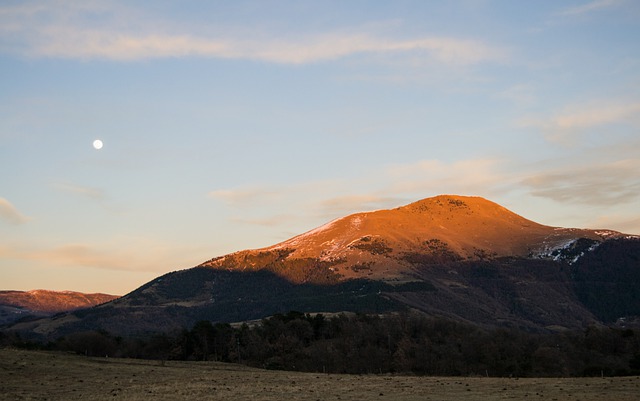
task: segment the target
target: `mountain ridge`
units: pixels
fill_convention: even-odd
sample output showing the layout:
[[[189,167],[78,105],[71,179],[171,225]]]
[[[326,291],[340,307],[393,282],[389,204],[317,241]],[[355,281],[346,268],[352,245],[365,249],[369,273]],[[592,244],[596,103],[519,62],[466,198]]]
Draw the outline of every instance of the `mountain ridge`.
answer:
[[[336,219],[319,227],[269,247],[240,251],[210,260],[198,265],[215,268],[230,268],[229,259],[236,259],[234,265],[243,265],[242,269],[250,269],[256,265],[252,260],[266,253],[287,253],[285,259],[316,259],[331,265],[330,269],[346,279],[365,277],[347,266],[362,266],[368,278],[380,280],[402,280],[412,276],[410,263],[402,262],[413,253],[430,249],[438,262],[458,260],[482,260],[502,257],[553,258],[557,251],[572,245],[580,237],[598,242],[608,239],[629,236],[616,231],[554,227],[540,224],[512,212],[500,205],[480,197],[452,195],[439,195],[396,208],[357,213]]]
[[[117,298],[118,296],[100,293],[85,293],[73,291],[56,291],[40,289],[28,290],[30,291],[6,290],[0,290],[0,323],[6,323],[20,319],[26,316],[44,316],[94,306],[105,303]]]
[[[269,247],[240,251],[210,259],[195,267],[168,273],[109,303],[51,318],[15,324],[8,329],[49,339],[83,330],[106,330],[118,335],[138,335],[190,327],[198,321],[233,322],[252,320],[290,311],[335,313],[348,312],[381,314],[408,310],[489,327],[512,327],[531,330],[581,329],[592,324],[609,324],[620,317],[640,315],[640,237],[615,231],[554,227],[536,223],[484,198],[442,195],[392,209],[358,213],[343,217]]]

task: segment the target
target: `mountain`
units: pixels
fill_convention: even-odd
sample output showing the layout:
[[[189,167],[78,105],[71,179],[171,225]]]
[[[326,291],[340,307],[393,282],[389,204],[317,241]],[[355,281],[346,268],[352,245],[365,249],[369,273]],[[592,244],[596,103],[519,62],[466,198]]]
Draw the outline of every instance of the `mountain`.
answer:
[[[640,315],[640,238],[614,231],[551,227],[532,222],[484,198],[445,195],[426,199],[395,209],[352,214],[270,247],[243,251],[211,259],[196,267],[163,275],[121,298],[97,307],[68,313],[53,318],[15,324],[11,329],[50,338],[81,330],[103,329],[119,335],[131,335],[190,327],[198,320],[221,322],[243,321],[295,310],[306,312],[334,312],[347,311],[379,314],[410,309],[488,327],[505,326],[533,330],[577,329],[595,323],[608,323],[625,316]]]
[[[44,290],[21,291],[0,291],[0,324],[4,324],[18,320],[26,316],[44,316],[98,305],[115,299],[117,296],[99,293],[87,294],[70,291],[60,291],[62,292]]]
[[[569,229],[545,226],[526,219],[495,203],[479,197],[467,197],[446,195],[426,199],[395,209],[355,214],[335,220],[325,225],[268,248],[244,251],[211,260],[200,265],[220,269],[256,270],[264,268],[263,262],[271,256],[287,254],[285,260],[310,260],[327,265],[339,280],[359,278],[387,281],[415,279],[415,264],[438,264],[461,261],[475,261],[508,257],[545,259],[566,257],[567,250],[576,248],[578,239],[584,239],[592,246],[610,238],[620,238],[626,235],[610,230],[591,230]],[[284,277],[293,282],[315,282],[322,279],[311,272],[301,275],[295,268],[278,271]]]

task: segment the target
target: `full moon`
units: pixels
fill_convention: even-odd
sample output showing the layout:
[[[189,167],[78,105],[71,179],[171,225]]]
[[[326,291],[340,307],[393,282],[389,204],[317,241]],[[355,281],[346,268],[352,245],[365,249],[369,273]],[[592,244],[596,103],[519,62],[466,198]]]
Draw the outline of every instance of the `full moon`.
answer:
[[[103,142],[99,139],[97,139],[93,141],[93,147],[97,150],[101,149],[103,146]]]

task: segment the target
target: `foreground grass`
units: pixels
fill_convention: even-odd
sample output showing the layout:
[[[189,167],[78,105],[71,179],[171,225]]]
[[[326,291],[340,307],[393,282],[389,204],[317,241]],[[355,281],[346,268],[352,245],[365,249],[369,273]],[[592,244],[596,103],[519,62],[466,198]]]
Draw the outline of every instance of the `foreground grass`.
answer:
[[[570,400],[574,401],[607,400],[629,401],[640,400],[640,377],[594,378],[540,378],[530,379],[433,377],[377,375],[363,376],[266,371],[238,365],[210,362],[191,362],[169,361],[163,364],[157,361],[105,358],[90,358],[62,353],[5,349],[0,349],[0,400],[192,400],[371,400],[438,400]]]

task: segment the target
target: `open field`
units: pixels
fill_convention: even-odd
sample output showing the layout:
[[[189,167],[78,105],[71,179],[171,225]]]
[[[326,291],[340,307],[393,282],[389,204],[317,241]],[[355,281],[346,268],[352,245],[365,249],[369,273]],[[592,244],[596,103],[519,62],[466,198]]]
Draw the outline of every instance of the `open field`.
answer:
[[[5,349],[0,349],[0,400],[179,400],[183,399],[224,400],[389,400],[397,401],[410,400],[561,400],[584,401],[605,399],[623,401],[640,400],[640,377],[592,378],[539,378],[519,379],[472,377],[426,377],[386,375],[343,375],[259,370],[238,365],[210,362],[189,362],[169,361],[164,364],[158,361],[106,358],[90,358],[62,353]]]

